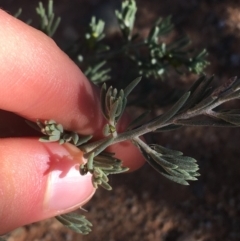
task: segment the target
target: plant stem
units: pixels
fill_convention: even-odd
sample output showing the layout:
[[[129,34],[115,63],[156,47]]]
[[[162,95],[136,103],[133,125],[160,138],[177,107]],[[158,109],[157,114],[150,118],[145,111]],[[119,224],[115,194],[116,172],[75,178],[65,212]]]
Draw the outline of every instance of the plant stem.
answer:
[[[114,138],[113,143],[112,141],[111,145],[116,143],[128,140],[134,140],[134,138],[138,137],[150,132],[154,132],[157,129],[162,128],[169,125],[174,124],[178,121],[177,120],[183,119],[187,119],[195,117],[201,115],[205,115],[214,116],[214,112],[212,112],[212,109],[215,108],[221,104],[225,102],[226,101],[221,100],[217,100],[213,102],[213,103],[206,107],[199,110],[200,109],[195,109],[193,106],[193,108],[182,113],[180,113],[166,122],[157,124],[158,125],[154,125],[154,122],[156,122],[158,117],[143,125],[135,129],[122,133],[118,134],[118,136]],[[97,141],[81,146],[80,149],[85,152],[89,152],[95,148],[105,140],[105,139]]]

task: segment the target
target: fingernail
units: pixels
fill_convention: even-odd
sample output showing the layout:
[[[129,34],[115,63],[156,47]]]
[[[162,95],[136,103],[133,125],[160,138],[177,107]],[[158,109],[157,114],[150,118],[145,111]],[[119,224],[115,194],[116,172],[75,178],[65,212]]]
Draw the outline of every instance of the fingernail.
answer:
[[[64,174],[62,170],[53,170],[49,175],[47,191],[45,201],[45,210],[50,211],[50,210],[54,212],[59,213],[65,212],[69,210],[70,211],[75,208],[79,207],[88,201],[93,195],[95,191],[92,185],[91,180],[91,175],[89,174],[81,176],[76,165],[71,166]]]

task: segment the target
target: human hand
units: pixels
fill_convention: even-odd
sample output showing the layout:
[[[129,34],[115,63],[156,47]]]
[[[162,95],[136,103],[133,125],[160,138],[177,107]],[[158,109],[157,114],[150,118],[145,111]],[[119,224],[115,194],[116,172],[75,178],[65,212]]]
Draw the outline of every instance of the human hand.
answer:
[[[53,119],[62,124],[65,129],[72,130],[84,135],[93,134],[96,139],[102,137],[102,128],[105,122],[100,109],[98,89],[87,80],[77,66],[58,48],[52,40],[42,33],[29,26],[0,10],[0,90],[0,109],[5,111],[0,111],[0,137],[22,136],[18,138],[0,138],[0,218],[1,216],[0,234],[3,234],[17,227],[71,211],[84,204],[91,198],[95,191],[91,184],[91,175],[80,176],[76,166],[76,158],[82,162],[81,152],[69,150],[68,146],[51,143],[40,143],[37,138],[22,137],[23,135],[29,136],[20,116],[33,121],[39,118],[45,120]],[[136,147],[129,142],[124,142],[111,147],[111,151],[115,152],[117,157],[123,160],[123,164],[133,170],[143,165],[143,158]],[[128,123],[125,116],[121,122],[120,130]]]

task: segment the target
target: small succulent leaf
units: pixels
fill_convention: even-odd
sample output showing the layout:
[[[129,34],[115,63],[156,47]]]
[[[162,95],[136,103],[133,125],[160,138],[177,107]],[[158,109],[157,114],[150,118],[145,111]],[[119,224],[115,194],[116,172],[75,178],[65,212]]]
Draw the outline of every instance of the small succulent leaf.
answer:
[[[118,122],[118,121],[121,117],[125,109],[127,102],[127,98],[124,97],[121,102],[121,110],[120,114],[116,117],[116,122]]]
[[[197,89],[202,83],[205,79],[207,77],[204,75],[200,77],[192,84],[192,85],[188,91],[190,91],[193,95],[194,93]]]
[[[105,171],[106,170],[113,170],[114,166],[113,168],[113,165],[102,163],[100,163],[96,161],[94,161],[94,167],[99,168],[100,168],[100,169]]]
[[[106,110],[105,112],[107,117],[107,121],[109,118],[109,114],[111,106],[112,95],[112,91],[113,87],[111,86],[110,86],[107,91],[106,93],[105,102],[105,110]]]
[[[151,148],[156,151],[164,155],[180,156],[184,155],[183,154],[182,152],[174,150],[169,149],[162,146],[155,144],[153,144],[149,146],[151,147]]]
[[[153,157],[149,151],[149,149],[145,151],[145,147],[143,148],[139,143],[135,143],[139,148],[148,163],[157,171],[164,176],[173,181],[183,185],[188,185],[188,182],[185,180],[196,180],[196,175],[197,177],[198,173],[195,174],[195,169],[198,169],[198,167],[195,167],[195,162],[196,160],[192,158],[188,157],[184,157],[180,155],[175,157],[180,159],[179,161],[184,159],[188,161],[189,163],[194,162],[194,167],[187,169],[191,169],[191,170],[191,171],[186,171],[188,170],[180,169],[176,164],[177,168],[172,168],[170,165],[169,167],[162,165],[162,163],[156,161]],[[168,159],[170,163],[174,157],[175,156],[165,156],[165,162],[167,158]],[[194,171],[193,172],[192,169],[194,169]]]
[[[156,129],[154,132],[156,133],[161,132],[165,132],[172,131],[178,129],[182,127],[181,125],[176,125],[172,124],[161,128]]]
[[[115,115],[115,119],[117,119],[117,117],[121,115],[123,111],[122,107],[123,105],[122,97],[118,97],[118,105]]]
[[[185,173],[181,172],[180,172],[176,169],[164,168],[165,171],[170,175],[174,177],[181,178],[181,179],[185,179],[189,177],[190,176],[186,171]]]
[[[76,145],[78,143],[79,139],[79,135],[77,133],[73,132],[71,134],[71,138],[74,145]]]
[[[105,173],[110,174],[118,174],[123,173],[129,171],[129,168],[125,167],[121,168],[120,170],[116,169],[110,170],[106,170]]]
[[[149,154],[154,161],[155,161],[163,167],[165,168],[176,169],[178,166],[171,163],[167,161],[162,157],[161,156],[156,154],[157,153],[151,152],[153,153],[149,153]]]
[[[189,161],[187,158],[188,157],[182,156],[177,156],[175,157],[165,157],[165,159],[171,163],[175,164],[176,166],[177,164],[178,169],[182,169],[188,172],[194,172],[198,170],[199,170],[198,164],[196,162],[195,164],[196,160],[192,158],[195,161],[193,162],[194,161]],[[186,158],[186,161],[185,159]]]
[[[101,156],[114,157],[115,153],[106,151],[103,151],[101,154]]]
[[[56,129],[62,133],[64,132],[63,126],[60,124],[56,124]]]
[[[111,169],[109,170],[113,169],[113,166],[111,164],[103,163],[105,162],[100,162],[95,160],[97,158],[94,158],[94,163],[94,167],[97,167],[103,169]]]
[[[165,123],[173,117],[181,108],[187,100],[190,95],[190,92],[186,92],[176,103],[171,109],[162,115],[152,122],[152,124],[150,124],[150,127],[159,125],[161,123]]]
[[[205,118],[207,119],[200,119],[202,120],[194,119],[181,119],[174,122],[177,124],[179,124],[185,126],[204,126],[221,127],[237,127],[237,126],[231,123],[226,122],[226,121],[215,119],[209,118]]]
[[[104,61],[97,63],[92,69],[92,73],[94,74],[98,72],[107,62],[105,61]]]
[[[107,88],[106,83],[104,83],[101,88],[100,94],[100,98],[101,110],[103,115],[107,120],[107,115],[105,105],[105,101],[107,90]]]
[[[112,188],[108,183],[103,180],[102,179],[101,185],[100,183],[101,187],[103,187],[105,189],[110,191],[111,189],[112,191]]]
[[[116,100],[111,107],[109,114],[109,119],[110,121],[114,121],[116,116],[117,108],[118,110],[119,102],[122,100]]]
[[[138,145],[139,148],[146,160],[149,164],[151,166],[158,172],[161,174],[164,173],[164,170],[161,165],[160,165],[154,160],[153,159],[142,147]]]
[[[232,124],[238,126],[240,125],[240,115],[238,114],[220,114],[217,116],[227,122]]]
[[[209,85],[210,85],[214,78],[214,76],[210,77],[212,78],[205,79],[207,78],[202,79],[202,81],[200,77],[201,82],[200,80],[200,85],[196,86],[199,87],[192,93],[187,102],[185,106],[183,106],[183,109],[188,109],[193,107],[201,101],[202,101],[205,96],[206,90],[208,90]]]
[[[61,134],[60,131],[57,130],[53,128],[53,130],[51,132],[51,136],[59,136],[59,138]]]
[[[60,133],[57,133],[54,135],[49,136],[49,141],[53,141],[52,142],[60,140]]]
[[[22,8],[19,8],[17,12],[13,15],[16,19],[17,18],[21,15],[22,11]],[[0,239],[1,241],[1,236]]]
[[[225,96],[222,96],[218,99],[221,101],[225,101],[223,102],[229,101],[235,99],[239,99],[240,97],[240,90],[238,90],[234,92]]]
[[[191,111],[199,111],[207,107],[212,104],[213,104],[213,102],[218,98],[211,97],[213,96],[208,96],[208,97],[199,102],[199,103],[192,108],[191,107]]]
[[[155,42],[158,37],[159,31],[159,27],[155,25],[150,31],[148,37],[147,41],[148,43]]]
[[[228,95],[228,94],[233,92],[232,85],[236,82],[237,78],[236,76],[234,77],[233,77],[224,82],[224,83],[214,90],[212,94],[210,94],[214,97],[222,97]]]
[[[134,120],[131,122],[127,128],[129,130],[133,128],[142,123],[143,120],[148,116],[151,111],[149,110],[147,111],[146,111],[139,116]]]
[[[70,229],[78,233],[85,234],[87,234],[92,231],[91,230],[92,225],[83,215],[79,215],[75,213],[67,213],[69,214],[65,214],[58,216],[54,217],[65,226]]]
[[[237,78],[236,79],[232,85],[231,88],[235,91],[239,90],[240,88],[240,78],[235,77]]]
[[[79,137],[78,142],[77,141],[76,146],[79,146],[89,141],[92,137],[92,135],[88,135],[88,136]]]
[[[181,156],[183,155],[179,156],[175,156],[177,160],[178,158],[178,161],[185,161],[187,163],[197,163],[197,160],[191,157],[187,156]]]
[[[186,177],[185,180],[192,181],[197,181],[199,179],[194,176],[188,176],[190,177]]]
[[[115,102],[116,98],[114,97],[113,96],[113,91],[112,94],[110,98],[110,111],[112,107]]]
[[[220,113],[227,114],[225,113],[232,114],[239,114],[240,116],[240,109],[233,109],[229,110],[222,110],[218,112]]]
[[[162,175],[168,179],[179,184],[184,185],[189,185],[189,183],[185,180],[184,179],[169,175],[162,172],[161,173]]]
[[[101,176],[102,181],[106,182],[110,181],[109,180],[106,173],[105,174],[104,170],[100,169],[102,170],[102,178]]]
[[[140,81],[141,81],[142,77],[139,77],[135,79],[124,89],[125,98],[130,94],[133,89],[137,86]]]
[[[95,153],[95,157],[96,156],[106,149],[113,141],[114,139],[115,138],[111,137],[109,138],[108,138],[101,144],[92,150],[93,151],[90,151]],[[88,152],[87,154],[89,154]]]
[[[52,120],[45,121],[44,124],[47,125],[57,124],[55,120],[51,119]]]
[[[103,128],[103,135],[106,137],[110,135],[111,133],[110,129],[109,124],[106,124]]]
[[[116,99],[118,91],[115,87],[113,90],[112,96],[115,98],[113,99]]]
[[[95,156],[94,161],[101,163],[108,164],[113,164],[118,163],[117,159],[112,156],[109,156],[102,153],[98,154],[100,155]],[[118,162],[121,163],[121,161]]]
[[[164,19],[161,20],[163,21],[158,21],[158,25],[160,29],[159,33],[160,37],[162,35],[164,35],[168,33],[173,29],[174,25],[172,23],[172,17],[171,15],[169,16]]]
[[[101,179],[103,175],[103,173],[102,169],[98,168],[99,167],[94,167],[93,174],[93,176],[97,178],[98,180],[100,178]]]
[[[49,136],[46,136],[39,138],[39,141],[42,142],[54,142],[51,140],[49,140]]]
[[[200,173],[196,172],[189,172],[190,175],[194,177],[200,176]]]
[[[87,161],[87,167],[89,171],[92,171],[93,169],[93,160],[95,153],[93,152],[91,153],[90,154]]]
[[[124,97],[124,90],[122,88],[119,92],[118,97],[119,98],[123,99]]]

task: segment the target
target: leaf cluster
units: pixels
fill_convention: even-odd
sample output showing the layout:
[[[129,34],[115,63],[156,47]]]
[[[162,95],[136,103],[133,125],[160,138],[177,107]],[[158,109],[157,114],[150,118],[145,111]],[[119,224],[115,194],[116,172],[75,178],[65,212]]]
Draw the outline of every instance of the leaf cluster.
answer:
[[[127,103],[127,99],[130,93],[139,82],[141,78],[137,78],[124,89],[119,90],[111,86],[107,88],[106,83],[102,85],[100,98],[102,114],[108,122],[102,130],[106,138],[93,142],[89,142],[92,136],[80,136],[75,132],[64,130],[63,126],[52,120],[41,121],[37,119],[36,124],[27,122],[34,128],[40,131],[45,135],[39,140],[46,142],[70,143],[76,146],[83,152],[87,162],[78,168],[81,175],[91,173],[93,186],[98,189],[98,185],[108,190],[112,189],[109,183],[108,175],[125,172],[129,169],[122,166],[122,162],[111,153],[104,151],[109,145],[128,140],[138,147],[149,164],[162,175],[171,180],[183,185],[188,185],[188,181],[197,180],[199,166],[194,158],[183,155],[180,151],[171,150],[157,144],[148,144],[142,141],[141,136],[150,132],[157,132],[170,131],[185,126],[240,127],[240,109],[222,109],[218,107],[227,102],[240,98],[240,79],[232,78],[216,89],[212,87],[213,77],[207,78],[202,75],[192,86],[169,110],[146,123],[142,123],[148,112],[144,113],[131,123],[126,131],[119,134],[117,130],[117,124],[123,113]],[[162,37],[171,32],[174,27],[170,17],[158,19],[145,39],[141,39],[138,34],[134,34],[134,26],[137,9],[135,0],[123,1],[121,9],[116,11],[116,15],[122,35],[122,41],[116,50],[105,44],[104,21],[92,17],[89,27],[84,37],[83,44],[79,44],[77,48],[73,47],[75,54],[73,58],[79,65],[83,64],[86,76],[96,84],[102,83],[110,78],[110,67],[109,62],[123,57],[131,62],[131,68],[135,71],[135,75],[141,74],[148,78],[152,77],[159,78],[165,73],[168,67],[172,67],[180,73],[183,67],[194,73],[201,73],[208,64],[206,60],[207,53],[205,49],[197,53],[192,53],[187,48],[191,41],[186,36],[168,44],[162,41]],[[55,19],[55,15],[53,11],[53,1],[49,0],[47,11],[40,2],[37,11],[40,18],[40,29],[48,35],[53,36],[60,22],[60,18]],[[83,216],[72,213],[58,216],[58,220],[70,229],[83,234],[89,233],[92,225]],[[21,9],[16,15],[20,15]]]
[[[88,156],[88,160],[86,164],[81,165],[79,170],[81,175],[86,175],[89,171],[92,175],[92,181],[94,188],[98,188],[99,185],[103,187],[104,189],[108,190],[112,190],[112,188],[109,184],[108,181],[109,183],[108,175],[113,174],[119,174],[125,172],[129,170],[129,168],[125,167],[122,166],[122,161],[114,157],[114,153],[104,152],[99,153],[101,154],[96,155],[95,153],[96,149],[89,154],[87,154]],[[107,142],[108,146],[109,142]],[[112,141],[112,139],[109,140]],[[96,148],[99,149],[99,147]]]
[[[80,137],[76,132],[68,131],[64,130],[62,125],[57,123],[53,120],[43,121],[38,120],[37,119],[36,124],[32,122],[28,121],[26,121],[31,127],[45,135],[39,139],[39,141],[44,142],[54,142],[58,141],[59,143],[60,144],[67,143],[67,142],[72,144],[76,146],[79,146],[89,141],[92,137],[91,135],[85,136]]]
[[[39,29],[49,36],[52,37],[56,31],[60,23],[61,19],[62,18],[58,17],[55,20],[55,15],[53,11],[53,0],[49,0],[48,2],[48,6],[47,11],[44,7],[42,3],[43,2],[39,2],[39,6],[36,9],[37,14],[39,15],[40,21],[40,25]]]
[[[135,21],[135,17],[137,10],[136,2],[134,0],[130,0],[128,1],[124,1],[122,2],[122,6],[120,11],[116,10],[115,12],[119,25],[120,28],[122,32],[123,36],[126,41],[127,42],[131,40],[132,38],[132,33]]]
[[[185,36],[179,39],[175,40],[168,44],[162,40],[162,37],[170,33],[175,29],[170,16],[165,18],[159,18],[152,27],[149,32],[148,36],[144,39],[137,33],[133,34],[137,11],[136,0],[126,0],[122,2],[121,9],[115,11],[116,17],[122,37],[119,41],[117,48],[106,43],[105,28],[105,21],[92,17],[83,39],[78,39],[68,47],[65,51],[80,67],[88,78],[95,84],[100,84],[112,78],[115,64],[121,58],[129,69],[128,74],[134,76],[141,75],[147,78],[153,77],[157,79],[161,78],[167,71],[169,67],[173,68],[180,73],[185,69],[191,72],[199,74],[203,72],[205,68],[209,63],[206,59],[207,53],[205,49],[197,53],[189,50],[190,39]],[[53,0],[49,0],[46,8],[40,1],[35,13],[39,16],[39,24],[38,28],[52,38],[59,26],[61,20],[60,17],[56,17],[53,8]],[[14,16],[19,17],[23,9],[20,9]]]
[[[197,163],[195,159],[190,157],[184,156],[182,152],[171,150],[156,144],[151,145],[147,146],[139,140],[138,140],[137,144],[143,155],[151,166],[162,175],[170,180],[183,185],[188,185],[188,180],[195,181],[200,174],[197,172],[199,168]]]
[[[78,233],[85,235],[89,234],[91,231],[92,224],[85,218],[85,216],[77,214],[78,213],[70,212],[72,213],[68,213],[54,217],[66,227]]]
[[[116,126],[118,121],[121,117],[126,106],[127,102],[127,98],[136,85],[140,82],[141,78],[137,78],[128,85],[124,90],[122,89],[119,91],[111,86],[107,89],[107,87],[105,83],[103,85],[101,89],[100,99],[101,103],[101,109],[103,114],[105,118],[108,122],[109,123],[105,125],[103,132],[105,136],[107,136],[111,134],[116,135]]]
[[[117,47],[106,44],[106,40],[104,32],[105,24],[103,20],[93,17],[86,32],[84,40],[78,40],[69,47],[66,51],[79,65],[86,75],[93,83],[98,84],[110,79],[114,73],[110,70],[114,70],[114,64],[120,60],[126,64],[125,68],[129,69],[128,75],[141,75],[147,78],[153,77],[157,79],[161,78],[165,74],[169,67],[173,68],[180,73],[184,70],[199,74],[203,72],[206,67],[209,63],[206,59],[207,55],[207,51],[202,49],[199,53],[188,49],[191,42],[189,38],[185,36],[175,40],[168,44],[161,39],[175,29],[170,16],[165,18],[159,18],[151,28],[147,37],[143,39],[138,33],[134,33],[134,27],[136,18],[137,8],[135,0],[126,0],[122,2],[121,9],[115,11],[116,18],[118,22],[121,38],[119,39]],[[74,55],[72,53],[74,49]]]

